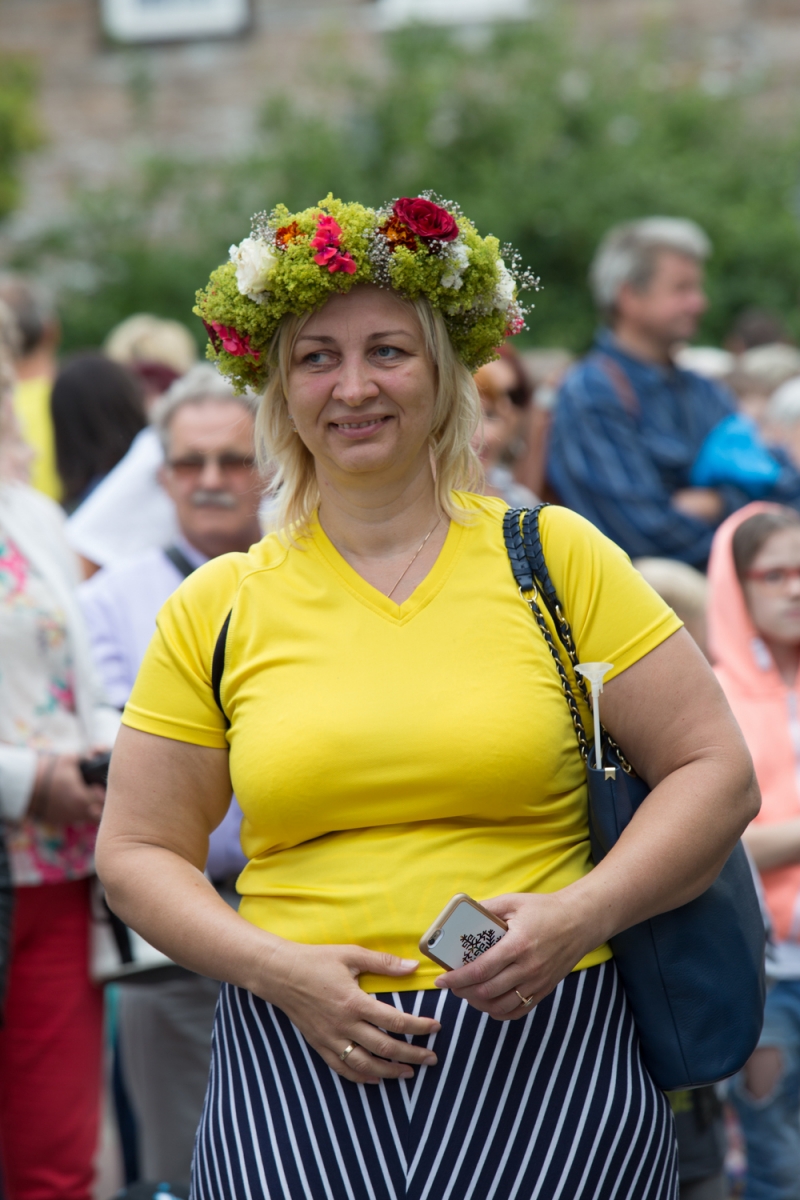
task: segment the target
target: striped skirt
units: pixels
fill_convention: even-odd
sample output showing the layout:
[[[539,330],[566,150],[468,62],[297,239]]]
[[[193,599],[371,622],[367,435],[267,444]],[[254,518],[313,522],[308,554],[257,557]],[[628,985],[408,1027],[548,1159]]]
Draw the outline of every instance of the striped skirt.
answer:
[[[413,1080],[364,1085],[347,1082],[330,1070],[281,1011],[243,990],[223,984],[216,1018],[209,1086],[195,1148],[191,1197],[200,1200],[579,1200],[676,1200],[678,1193],[676,1144],[670,1107],[643,1067],[631,1015],[613,961],[572,974],[524,1018],[511,1022],[495,1022],[449,992],[429,991],[382,994],[378,999],[441,1022],[441,1032],[418,1043],[436,1047],[438,1066],[418,1069]]]

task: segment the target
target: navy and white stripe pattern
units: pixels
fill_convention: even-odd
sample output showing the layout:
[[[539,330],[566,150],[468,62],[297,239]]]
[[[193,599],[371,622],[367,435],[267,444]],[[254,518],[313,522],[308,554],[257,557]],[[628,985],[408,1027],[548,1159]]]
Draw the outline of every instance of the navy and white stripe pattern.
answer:
[[[216,1021],[209,1088],[196,1143],[191,1200],[676,1200],[678,1194],[676,1145],[670,1107],[643,1068],[631,1015],[613,961],[572,974],[523,1019],[497,1023],[447,992],[431,991],[384,994],[378,999],[441,1022],[441,1033],[419,1043],[435,1046],[439,1065],[417,1070],[414,1079],[361,1086],[344,1080],[329,1069],[280,1010],[229,984],[222,987]]]

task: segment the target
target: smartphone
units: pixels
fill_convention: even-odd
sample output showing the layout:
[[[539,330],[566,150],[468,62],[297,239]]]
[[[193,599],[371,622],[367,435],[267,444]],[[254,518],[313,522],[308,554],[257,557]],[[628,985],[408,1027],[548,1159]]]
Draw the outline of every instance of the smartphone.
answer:
[[[419,945],[420,952],[447,970],[454,970],[473,961],[501,939],[508,930],[507,924],[498,917],[494,916],[466,894],[461,893],[454,896],[420,940]]]
[[[85,783],[90,784],[97,783],[107,786],[110,758],[110,752],[103,752],[90,759],[81,759],[78,765]]]

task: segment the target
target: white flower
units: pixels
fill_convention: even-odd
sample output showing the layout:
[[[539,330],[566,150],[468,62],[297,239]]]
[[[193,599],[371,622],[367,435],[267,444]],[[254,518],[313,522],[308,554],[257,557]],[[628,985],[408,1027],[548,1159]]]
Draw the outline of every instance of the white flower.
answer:
[[[501,257],[498,261],[499,275],[493,295],[493,305],[496,310],[507,311],[514,299],[516,284],[514,278],[506,267]]]
[[[469,263],[470,252],[467,246],[461,241],[457,240],[448,247],[447,257],[448,269],[441,279],[442,287],[457,290],[463,286],[463,274]]]
[[[278,257],[273,247],[265,241],[251,236],[244,239],[238,246],[232,245],[229,252],[231,261],[236,264],[236,275],[239,292],[257,302],[261,301],[263,293],[268,290],[268,278],[278,261]]]

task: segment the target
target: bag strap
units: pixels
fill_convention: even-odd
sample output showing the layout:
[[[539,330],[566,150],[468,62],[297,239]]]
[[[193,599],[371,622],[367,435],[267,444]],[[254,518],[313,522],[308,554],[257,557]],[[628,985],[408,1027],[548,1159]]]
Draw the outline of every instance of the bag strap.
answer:
[[[195,567],[177,546],[173,545],[163,549],[163,554],[183,577],[185,579],[195,571]]]
[[[540,596],[550,616],[557,636],[566,653],[573,670],[575,681],[585,703],[591,710],[591,699],[583,676],[575,669],[580,662],[570,626],[560,602],[546,564],[539,527],[539,515],[542,509],[549,506],[545,501],[530,509],[511,509],[504,516],[504,535],[513,573],[523,599],[529,606],[554,660],[575,730],[582,759],[588,764],[590,747],[582,717],[564,664],[538,602]],[[635,772],[618,745],[601,726],[602,736],[626,773],[635,777]]]
[[[221,687],[225,664],[226,646],[232,611],[231,609],[227,615],[216,641],[212,659],[212,669],[211,676],[212,688],[215,701],[226,722],[226,727],[230,728],[230,722],[221,702]]]
[[[589,357],[589,361],[594,363],[606,376],[610,382],[623,409],[631,416],[637,418],[642,414],[638,398],[631,381],[625,370],[618,361],[611,356],[601,351],[595,351]]]
[[[554,662],[569,710],[582,759],[588,765],[590,746],[582,717],[563,661],[538,602],[540,594],[555,624],[558,635],[558,620],[550,606],[559,607],[556,593],[545,562],[538,529],[538,515],[546,503],[541,503],[531,510],[511,509],[506,512],[503,523],[504,536],[512,570],[522,598],[531,610]]]

